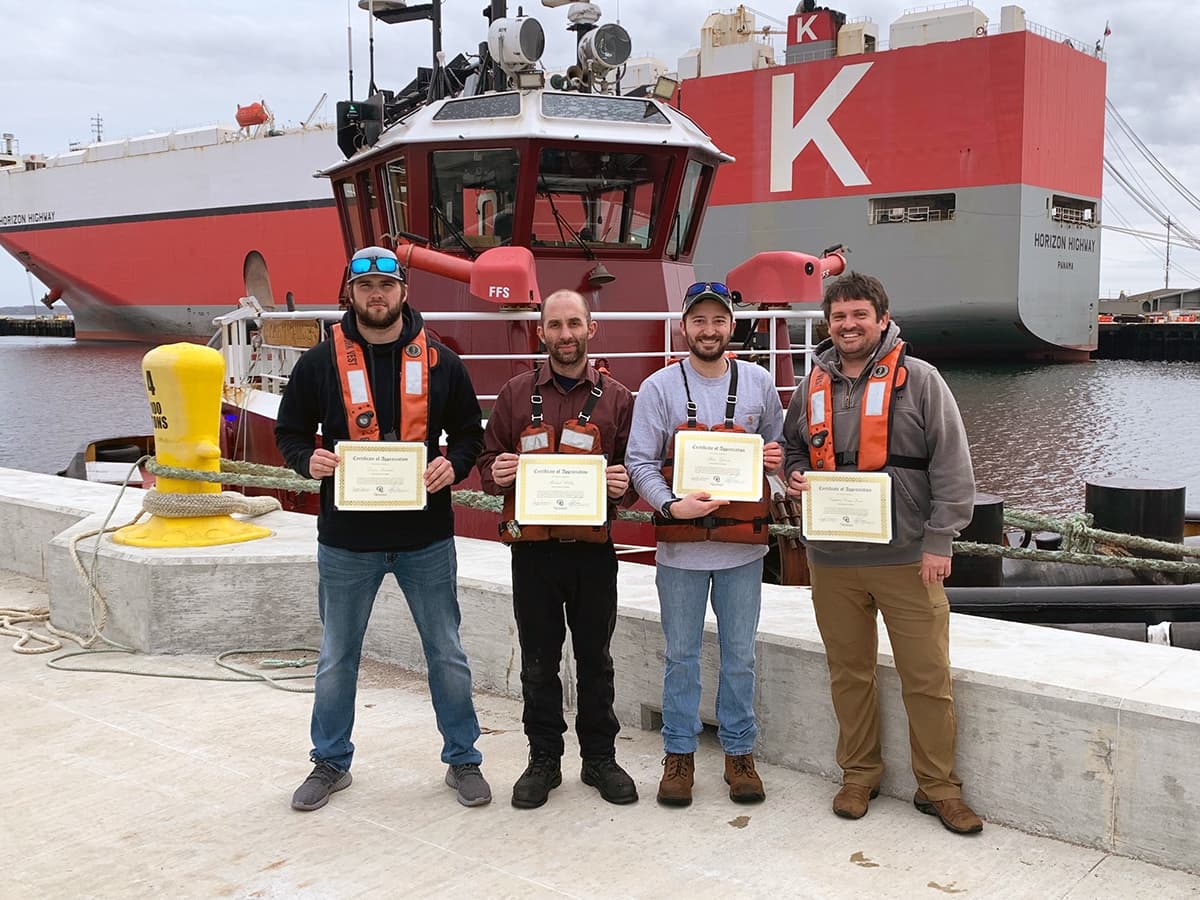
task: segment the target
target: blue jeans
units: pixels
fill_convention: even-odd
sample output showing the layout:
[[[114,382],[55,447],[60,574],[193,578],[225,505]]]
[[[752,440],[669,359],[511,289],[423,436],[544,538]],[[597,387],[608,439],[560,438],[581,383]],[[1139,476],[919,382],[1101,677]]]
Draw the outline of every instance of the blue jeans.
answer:
[[[315,682],[315,695],[311,724],[312,758],[348,771],[355,750],[350,738],[355,716],[355,699],[363,639],[378,589],[388,571],[394,576],[407,601],[423,647],[428,671],[428,682],[438,728],[443,738],[442,761],[449,764],[480,763],[483,758],[474,745],[480,733],[471,693],[471,673],[459,637],[460,612],[457,600],[456,552],[452,537],[412,552],[357,552],[318,544],[319,610],[324,629]]]
[[[662,715],[664,748],[667,753],[693,753],[703,726],[699,714],[701,691],[700,661],[705,615],[711,589],[711,603],[717,619],[720,666],[716,706],[719,739],[726,754],[740,755],[752,752],[758,732],[754,709],[755,683],[755,642],[761,606],[762,559],[735,568],[712,570],[687,570],[657,565],[656,578],[666,650]]]

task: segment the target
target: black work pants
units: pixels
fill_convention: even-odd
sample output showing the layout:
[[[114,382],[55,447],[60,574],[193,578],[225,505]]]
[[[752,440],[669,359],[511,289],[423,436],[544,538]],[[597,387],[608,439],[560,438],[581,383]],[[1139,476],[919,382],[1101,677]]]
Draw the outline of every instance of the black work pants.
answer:
[[[531,750],[562,757],[567,726],[563,714],[563,693],[559,672],[567,625],[570,629],[576,665],[577,705],[575,728],[583,757],[612,755],[619,726],[614,711],[614,670],[609,648],[616,621],[616,555],[612,544],[552,541],[516,542],[512,547],[513,601],[520,645],[524,728]]]

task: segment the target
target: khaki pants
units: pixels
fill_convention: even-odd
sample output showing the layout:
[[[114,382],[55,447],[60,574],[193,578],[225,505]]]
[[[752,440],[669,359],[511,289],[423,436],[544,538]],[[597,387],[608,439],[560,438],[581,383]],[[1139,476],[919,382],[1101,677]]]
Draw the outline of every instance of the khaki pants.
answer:
[[[918,564],[867,567],[832,567],[811,565],[812,595],[818,627],[825,645],[835,712],[839,723],[837,762],[844,772],[843,783],[878,787],[883,773],[876,674],[877,642],[876,610],[881,612],[889,635],[908,718],[912,768],[920,789],[933,801],[961,797],[961,783],[954,771],[956,724],[949,665],[949,603],[941,584],[923,585]]]

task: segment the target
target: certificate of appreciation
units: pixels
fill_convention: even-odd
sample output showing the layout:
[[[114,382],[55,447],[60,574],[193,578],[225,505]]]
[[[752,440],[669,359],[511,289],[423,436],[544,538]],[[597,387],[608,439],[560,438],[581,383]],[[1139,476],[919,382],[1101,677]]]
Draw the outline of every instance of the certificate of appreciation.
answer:
[[[426,445],[422,442],[341,441],[335,446],[340,462],[334,474],[334,500],[336,508],[343,510],[420,510],[426,507],[424,476],[426,465]]]
[[[701,491],[709,493],[713,499],[754,502],[763,498],[763,441],[761,435],[735,432],[701,431],[685,431],[675,433],[672,489],[677,498]]]
[[[829,540],[874,543],[890,543],[892,536],[892,505],[891,476],[884,472],[825,472],[807,471],[805,475],[810,488],[802,494],[802,533],[807,540]]]
[[[603,525],[607,519],[606,457],[602,455],[582,454],[536,454],[522,454],[519,458],[515,486],[515,518],[520,525],[570,525],[593,526]]]

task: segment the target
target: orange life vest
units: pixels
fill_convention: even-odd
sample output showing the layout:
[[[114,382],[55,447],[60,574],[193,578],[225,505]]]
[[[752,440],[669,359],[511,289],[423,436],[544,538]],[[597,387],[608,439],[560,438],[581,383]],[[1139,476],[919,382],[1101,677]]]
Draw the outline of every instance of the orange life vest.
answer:
[[[330,330],[333,346],[333,356],[341,387],[350,440],[357,441],[380,440],[380,432],[362,347],[346,337],[340,324],[334,324]],[[404,348],[399,377],[400,412],[399,437],[402,441],[427,441],[429,410],[429,371],[437,365],[437,350],[428,346],[423,328]]]
[[[653,516],[656,542],[690,542],[713,541],[752,544],[768,544],[771,518],[769,489],[764,485],[764,499],[757,501],[744,501],[732,502],[718,509],[711,515],[696,519],[667,519],[657,512]],[[676,432],[692,430],[709,430],[719,432],[746,432],[743,428],[735,424],[734,415],[736,403],[737,369],[736,359],[729,358],[730,381],[723,424],[711,427],[698,422],[698,407],[692,400],[684,366],[679,366],[687,399],[687,420],[676,427]],[[673,440],[661,470],[668,485],[673,482]]]
[[[522,431],[519,437],[518,453],[550,453],[599,454],[603,452],[601,435],[598,427],[590,419],[603,393],[604,383],[603,375],[599,376],[578,416],[563,423],[562,434],[555,449],[555,428],[543,421],[542,402],[538,380],[541,367],[534,370],[531,403],[531,424]],[[609,526],[522,525],[515,519],[515,492],[504,495],[499,532],[501,541],[507,543],[551,540],[603,543],[609,539]]]
[[[808,440],[810,463],[815,470],[835,471],[838,466],[853,466],[859,471],[876,471],[888,466],[907,468],[928,468],[928,460],[889,454],[892,416],[895,396],[907,383],[907,369],[904,364],[905,346],[901,340],[896,346],[875,363],[866,382],[860,408],[859,446],[857,452],[836,453],[833,434],[833,385],[829,373],[821,367],[815,367],[810,374],[808,394]]]

